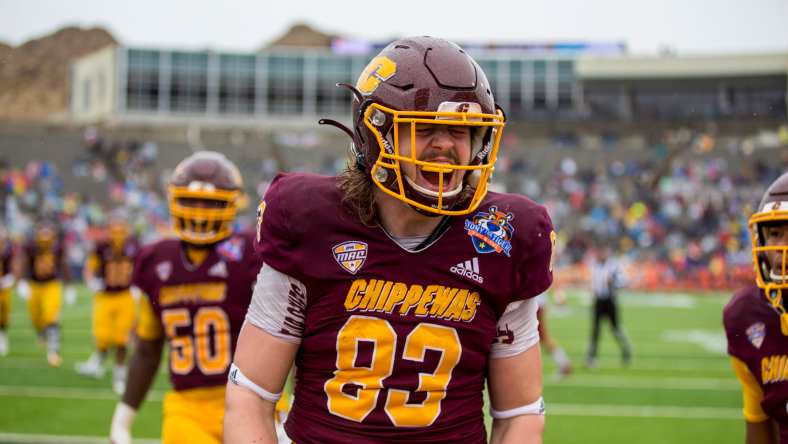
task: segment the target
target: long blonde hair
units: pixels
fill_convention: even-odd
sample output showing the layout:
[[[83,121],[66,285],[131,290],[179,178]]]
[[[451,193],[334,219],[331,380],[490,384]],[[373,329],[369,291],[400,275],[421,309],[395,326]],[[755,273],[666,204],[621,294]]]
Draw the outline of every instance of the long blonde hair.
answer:
[[[368,172],[358,166],[354,155],[349,152],[347,163],[345,169],[337,175],[337,183],[339,188],[343,193],[342,204],[354,214],[358,216],[359,220],[366,226],[374,226],[376,222],[377,212],[375,204],[374,193],[375,186]]]

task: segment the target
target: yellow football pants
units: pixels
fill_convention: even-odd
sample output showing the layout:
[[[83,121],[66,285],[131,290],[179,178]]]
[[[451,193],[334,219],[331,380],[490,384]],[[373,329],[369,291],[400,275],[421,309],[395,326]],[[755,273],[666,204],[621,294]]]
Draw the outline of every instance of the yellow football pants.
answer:
[[[28,303],[28,309],[34,328],[39,332],[43,331],[45,327],[57,323],[60,318],[60,314],[62,303],[62,284],[58,279],[45,282],[30,282],[31,294]]]
[[[223,422],[225,399],[225,385],[216,387],[198,388],[168,392],[165,396],[163,404],[164,414],[162,436],[162,444],[182,444],[186,443],[201,444],[220,444],[223,440]],[[281,418],[285,415],[289,407],[289,396],[284,392],[276,406],[277,417]]]
[[[93,306],[93,331],[98,351],[104,351],[111,347],[126,346],[136,318],[136,305],[129,289],[123,291],[110,293],[104,292],[96,293]]]
[[[0,329],[4,329],[7,328],[11,309],[11,305],[12,297],[11,298],[12,289],[8,288],[6,289],[0,289]]]
[[[163,404],[163,417],[162,444],[218,444],[222,443],[225,396],[225,385],[215,387],[199,388],[177,391],[172,391],[166,394]]]

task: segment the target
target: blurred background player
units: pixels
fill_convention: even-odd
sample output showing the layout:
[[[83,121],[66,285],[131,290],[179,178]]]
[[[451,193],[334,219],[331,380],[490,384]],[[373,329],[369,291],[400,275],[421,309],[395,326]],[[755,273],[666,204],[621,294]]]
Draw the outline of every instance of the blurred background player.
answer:
[[[624,277],[618,260],[611,255],[611,248],[605,241],[599,241],[591,262],[591,282],[593,302],[593,311],[592,330],[586,363],[587,368],[592,368],[596,367],[600,323],[605,318],[609,321],[614,335],[621,349],[622,359],[622,364],[626,366],[631,362],[631,347],[619,319],[617,301],[617,290],[624,285]]]
[[[549,352],[557,368],[557,372],[560,377],[566,377],[571,373],[572,369],[571,361],[564,350],[551,334],[547,324],[548,314],[548,300],[549,292],[541,293],[537,298],[538,308],[536,314],[538,322],[538,328],[541,346]]]
[[[48,363],[55,368],[62,364],[60,353],[60,317],[63,298],[69,303],[73,303],[76,298],[76,291],[70,284],[70,274],[66,259],[65,249],[57,227],[49,221],[43,221],[36,224],[31,239],[24,248],[23,275],[28,280],[19,280],[18,291],[23,298],[27,299],[29,314],[40,341],[46,343]]]
[[[788,368],[785,364],[788,359],[788,315],[786,311],[785,291],[788,287],[788,172],[772,183],[765,193],[756,211],[749,220],[749,224],[756,275],[756,284],[738,291],[724,308],[723,320],[728,342],[728,350],[734,370],[741,384],[743,393],[743,412],[746,423],[746,442],[752,444],[788,442]]]
[[[257,274],[262,265],[253,251],[253,235],[232,232],[242,188],[242,180],[238,168],[221,153],[200,151],[186,158],[175,168],[168,187],[170,212],[177,239],[166,239],[144,247],[136,259],[132,284],[142,291],[136,346],[130,361],[126,390],[114,413],[111,428],[111,439],[116,444],[129,444],[131,423],[157,372],[164,343],[169,343],[169,375],[174,390],[164,397],[162,443],[219,443],[222,439],[225,387],[237,337],[245,316]]]
[[[98,242],[88,258],[84,271],[85,284],[94,292],[93,313],[93,332],[96,350],[86,362],[77,364],[76,369],[80,374],[97,378],[103,377],[104,371],[103,363],[110,348],[115,348],[115,365],[113,369],[113,389],[119,394],[124,394],[126,375],[126,347],[136,316],[136,305],[130,289],[134,262],[139,250],[138,242],[131,232],[126,214],[117,210],[109,217],[106,233],[106,239]]]
[[[0,356],[6,356],[9,352],[9,341],[7,331],[9,321],[12,299],[11,295],[13,286],[15,281],[14,271],[12,266],[13,246],[4,227],[0,226]]]

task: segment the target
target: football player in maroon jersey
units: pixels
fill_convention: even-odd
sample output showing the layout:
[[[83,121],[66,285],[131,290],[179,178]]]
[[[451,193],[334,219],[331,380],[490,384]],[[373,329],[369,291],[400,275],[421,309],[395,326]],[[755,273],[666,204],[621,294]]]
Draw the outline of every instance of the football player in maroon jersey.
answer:
[[[294,403],[284,427],[289,440],[300,443],[486,443],[483,408],[485,382],[490,392],[493,442],[541,442],[543,423],[542,379],[535,297],[551,285],[552,224],[545,208],[522,196],[488,192],[488,182],[494,166],[505,119],[493,99],[490,86],[480,66],[457,45],[439,38],[419,37],[394,41],[369,63],[354,86],[346,85],[353,93],[352,130],[334,121],[322,121],[343,128],[354,140],[349,168],[336,178],[304,174],[281,174],[273,181],[259,207],[257,244],[264,262],[239,340],[228,384],[225,439],[229,443],[276,442],[272,412],[293,361],[296,369]]]
[[[47,220],[41,220],[34,227],[32,237],[25,246],[22,264],[24,278],[17,284],[17,292],[26,300],[31,320],[41,343],[46,343],[47,353],[47,360],[50,366],[59,367],[63,361],[60,355],[60,318],[63,299],[72,304],[76,297],[75,289],[70,283],[70,272],[66,259],[67,255],[60,231],[56,225]]]
[[[233,226],[242,189],[242,180],[237,167],[219,152],[199,151],[183,160],[175,169],[168,187],[170,212],[177,239],[165,239],[144,247],[136,258],[132,282],[144,295],[141,302],[135,351],[130,360],[126,390],[114,413],[110,435],[115,444],[129,443],[131,423],[151,384],[159,366],[163,345],[168,342],[170,380],[174,389],[165,396],[162,443],[220,443],[222,439],[222,423],[226,381],[234,346],[250,300],[254,283],[261,264],[253,250],[253,234],[234,233]]]
[[[754,444],[788,442],[788,355],[788,304],[785,300],[788,283],[788,173],[784,173],[770,185],[749,222],[756,276],[755,284],[737,292],[726,306],[723,313],[723,320],[728,342],[728,351],[736,374],[741,384],[743,393],[743,411],[746,427],[746,442]]]
[[[104,371],[103,364],[111,347],[115,349],[115,364],[113,368],[113,390],[121,396],[125,390],[126,370],[125,364],[127,343],[136,318],[136,304],[131,289],[133,266],[139,247],[136,237],[131,232],[126,211],[116,210],[109,216],[105,238],[96,243],[86,262],[83,274],[86,285],[94,292],[93,309],[93,333],[96,349],[87,361],[78,363],[75,367],[78,373],[99,379],[103,377]]]
[[[0,226],[0,357],[6,356],[9,352],[9,343],[7,331],[10,315],[12,298],[11,295],[16,278],[13,263],[13,245],[4,226]]]

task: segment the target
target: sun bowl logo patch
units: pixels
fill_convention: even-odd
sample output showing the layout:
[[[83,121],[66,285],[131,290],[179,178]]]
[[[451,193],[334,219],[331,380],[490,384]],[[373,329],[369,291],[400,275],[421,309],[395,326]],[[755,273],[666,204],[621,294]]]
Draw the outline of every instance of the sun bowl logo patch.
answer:
[[[231,238],[221,243],[217,247],[217,253],[222,257],[230,261],[238,261],[242,258],[244,243],[244,239],[239,237],[231,237]]]
[[[470,219],[465,221],[465,229],[467,233],[471,238],[472,243],[477,252],[482,254],[491,253],[503,253],[510,257],[512,247],[511,241],[514,230],[511,222],[515,216],[511,213],[506,213],[500,212],[496,206],[491,206],[487,212],[479,212]]]
[[[746,329],[746,333],[749,340],[756,348],[760,349],[761,346],[765,337],[765,324],[762,322],[758,322],[753,324]]]
[[[367,243],[356,241],[349,241],[333,246],[332,251],[335,259],[340,266],[351,274],[356,274],[358,270],[362,267],[367,257],[368,247]]]

